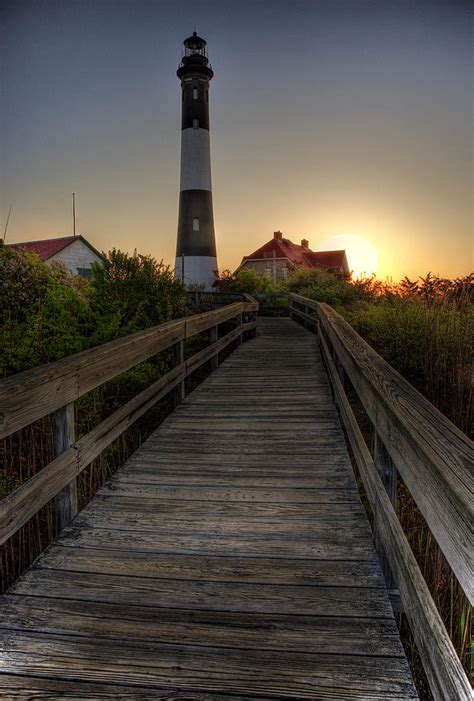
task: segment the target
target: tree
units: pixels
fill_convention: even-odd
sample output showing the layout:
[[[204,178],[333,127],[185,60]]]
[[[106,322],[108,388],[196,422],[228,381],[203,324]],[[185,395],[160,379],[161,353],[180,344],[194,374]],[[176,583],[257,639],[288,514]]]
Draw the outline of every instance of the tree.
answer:
[[[174,279],[170,267],[148,255],[142,255],[134,251],[133,256],[113,248],[104,258],[103,263],[94,263],[91,281],[92,292],[91,299],[91,307],[97,317],[97,328],[94,341],[101,343],[116,337],[126,335],[148,327],[164,323],[182,313],[186,298],[186,290],[181,281]]]

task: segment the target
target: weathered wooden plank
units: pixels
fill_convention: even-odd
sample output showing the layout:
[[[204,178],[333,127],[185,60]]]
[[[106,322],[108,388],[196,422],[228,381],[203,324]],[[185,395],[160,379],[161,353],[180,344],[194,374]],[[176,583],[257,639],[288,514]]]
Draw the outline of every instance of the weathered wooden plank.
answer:
[[[237,647],[258,650],[299,650],[309,653],[405,657],[394,620],[386,619],[346,618],[334,615],[321,617],[255,613],[154,608],[134,604],[132,610],[107,602],[87,602],[87,608],[81,601],[22,596],[9,596],[4,603],[0,628],[21,631],[32,630],[50,635],[75,635],[102,638],[106,644],[111,639],[160,642],[181,645],[197,644],[222,647]]]
[[[160,689],[156,687],[145,687],[134,685],[120,684],[78,681],[70,679],[59,679],[11,674],[4,674],[0,672],[0,688],[4,697],[9,700],[24,699],[32,700],[45,699],[57,701],[63,699],[89,700],[94,701],[104,699],[122,700],[131,701],[137,699],[141,701],[153,701],[158,698],[167,701],[197,701],[260,701],[262,697],[227,695],[220,692],[215,693],[199,692],[194,689],[182,687],[178,689],[160,685]],[[266,701],[271,701],[273,697],[265,696]]]
[[[376,528],[379,533],[399,591],[404,610],[406,614],[435,699],[456,699],[468,701],[472,699],[471,686],[463,669],[444,625],[397,517],[390,499],[371,456],[346,396],[324,338],[321,343],[338,401],[344,423],[371,506]]]
[[[43,569],[39,570],[31,569],[10,588],[12,593],[63,599],[104,602],[112,601],[125,607],[140,602],[141,606],[228,611],[241,611],[270,614],[276,611],[286,614],[324,615],[328,610],[337,608],[338,615],[346,617],[392,618],[392,611],[386,592],[380,588],[370,588],[299,585],[270,583],[221,582],[205,580],[187,580],[166,578],[114,577],[94,573],[74,572]]]
[[[98,511],[83,511],[75,521],[77,527],[90,526],[129,532],[153,532],[157,538],[172,531],[184,535],[252,537],[257,531],[263,539],[267,534],[273,538],[313,539],[330,547],[332,541],[335,549],[345,542],[347,547],[358,551],[367,549],[369,536],[368,525],[362,516],[358,518],[345,517],[335,518],[307,519],[295,517],[282,522],[276,517],[232,517],[227,520],[224,509],[220,512],[224,515],[194,516],[186,513],[178,514],[171,512],[167,514],[144,513],[111,508]],[[207,502],[208,506],[215,505],[215,502]],[[317,505],[321,507],[334,505]]]
[[[324,501],[313,503],[307,501],[291,502],[289,498],[285,501],[268,502],[237,500],[230,499],[221,501],[175,499],[167,500],[163,497],[157,500],[146,496],[135,497],[126,495],[120,496],[113,493],[99,494],[81,513],[88,516],[94,515],[105,520],[114,513],[125,521],[128,516],[136,515],[138,520],[151,518],[157,525],[163,521],[190,520],[197,524],[201,522],[210,523],[224,519],[228,525],[239,524],[241,519],[249,523],[258,522],[263,526],[268,523],[279,522],[282,528],[293,529],[294,525],[315,526],[319,524],[328,524],[343,523],[349,520],[357,528],[362,525],[364,533],[368,533],[368,523],[359,500],[355,499],[341,503]]]
[[[412,685],[407,679],[407,662],[400,658],[314,654],[286,651],[261,651],[199,646],[178,646],[147,643],[143,644],[120,641],[104,646],[101,640],[71,636],[44,636],[39,634],[11,632],[6,640],[4,653],[0,658],[0,669],[9,673],[32,673],[36,676],[63,678],[111,683],[125,676],[129,684],[195,689],[199,691],[248,694],[258,693],[262,697],[271,696],[307,699],[350,699],[380,700],[417,698]],[[83,659],[94,660],[94,665],[84,666]]]
[[[232,488],[238,490],[250,488],[257,489],[276,488],[280,489],[295,488],[299,490],[316,490],[320,493],[330,491],[334,481],[322,470],[314,474],[307,470],[292,471],[291,476],[283,470],[264,469],[248,474],[244,467],[237,469],[230,468],[221,470],[217,468],[211,469],[204,467],[200,470],[198,465],[193,469],[180,463],[173,463],[177,471],[183,467],[183,472],[177,472],[170,469],[153,468],[132,470],[123,475],[117,476],[113,483],[119,485],[139,485],[162,488],[170,487],[193,490],[200,487]],[[335,471],[341,487],[347,489],[354,486],[346,470],[339,470]]]
[[[194,529],[184,533],[161,529],[159,535],[154,531],[126,528],[120,529],[87,524],[84,520],[80,527],[71,526],[65,529],[65,534],[72,537],[59,541],[66,546],[72,543],[82,547],[111,548],[125,550],[133,549],[143,552],[161,552],[222,555],[265,557],[288,557],[296,559],[321,558],[330,560],[359,561],[364,560],[373,561],[374,555],[372,544],[365,539],[357,540],[353,538],[349,541],[347,537],[347,527],[335,530],[330,526],[323,532],[321,528],[316,539],[315,535],[304,536],[300,533],[275,534],[268,530],[263,534],[257,532],[244,534],[240,532],[217,534],[211,530],[202,532]]]
[[[150,484],[126,481],[118,479],[109,482],[97,492],[98,496],[106,496],[127,497],[136,499],[145,500],[158,506],[162,501],[166,502],[170,500],[231,503],[232,502],[303,504],[342,504],[358,502],[359,498],[355,486],[351,489],[318,488],[296,487],[292,482],[286,487],[261,488],[257,486],[252,486],[240,488],[232,482],[230,487],[224,488],[212,484],[203,486],[201,477],[199,484],[194,487],[184,486],[172,486],[164,484]]]
[[[356,581],[359,588],[385,588],[376,557],[370,560],[352,561],[280,558],[195,555],[184,554],[180,552],[166,553],[159,551],[160,543],[156,543],[156,553],[135,552],[111,548],[75,547],[74,540],[69,540],[69,547],[54,545],[35,562],[35,569],[54,569],[101,574],[126,576],[219,581],[230,581],[272,584],[309,584],[316,586],[352,587]],[[324,615],[338,615],[338,611],[331,611]]]

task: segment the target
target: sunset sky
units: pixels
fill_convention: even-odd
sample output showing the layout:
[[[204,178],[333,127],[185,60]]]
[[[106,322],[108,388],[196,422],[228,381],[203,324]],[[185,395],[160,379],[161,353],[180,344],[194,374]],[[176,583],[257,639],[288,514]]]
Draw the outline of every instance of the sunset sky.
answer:
[[[176,242],[180,149],[180,85],[176,75],[183,39],[195,29],[206,38],[215,75],[211,85],[211,140],[215,221],[220,269],[236,267],[242,258],[264,243],[277,228],[296,243],[306,237],[314,250],[335,236],[350,235],[364,240],[378,251],[380,277],[424,274],[429,270],[444,276],[467,274],[473,267],[471,3],[406,0],[253,0],[243,1],[87,0],[5,0],[2,11],[1,179],[0,228],[2,236],[9,206],[13,203],[7,243],[71,234],[71,192],[77,197],[77,229],[98,248],[145,252],[173,264]]]

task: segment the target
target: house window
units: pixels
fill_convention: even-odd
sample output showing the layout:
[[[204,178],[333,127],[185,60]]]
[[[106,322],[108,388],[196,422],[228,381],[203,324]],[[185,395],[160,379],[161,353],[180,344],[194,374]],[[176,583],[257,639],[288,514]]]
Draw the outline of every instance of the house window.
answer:
[[[288,278],[288,268],[286,267],[282,267],[282,276],[284,280],[287,280]]]
[[[265,276],[270,280],[272,280],[273,274],[272,274],[273,272],[271,267],[267,267],[265,270]]]
[[[196,100],[198,99],[198,88],[193,88],[193,99]]]
[[[193,129],[195,130],[199,129],[199,120],[197,119],[193,119]]]
[[[80,277],[91,278],[92,276],[92,269],[90,268],[77,268],[77,275],[82,276]]]
[[[199,218],[193,218],[193,231],[199,231],[200,226],[199,223]]]

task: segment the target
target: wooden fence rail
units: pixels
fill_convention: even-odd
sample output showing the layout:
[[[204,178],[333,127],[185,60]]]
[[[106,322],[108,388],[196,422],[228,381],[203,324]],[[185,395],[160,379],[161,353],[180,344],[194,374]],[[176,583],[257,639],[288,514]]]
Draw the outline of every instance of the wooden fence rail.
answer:
[[[76,478],[95,458],[153,405],[174,389],[174,405],[184,397],[184,379],[206,362],[213,360],[211,370],[217,367],[219,352],[235,341],[255,334],[257,303],[251,297],[248,301],[235,303],[219,309],[170,322],[117,340],[47,365],[20,373],[0,382],[0,439],[53,412],[55,459],[0,502],[0,544],[4,543],[48,502],[54,498],[58,530],[62,529],[77,513]],[[74,434],[74,401],[86,393],[132,367],[169,348],[173,350],[173,368],[163,376],[109,416],[85,436],[76,441]],[[184,360],[184,340],[205,331],[209,331],[211,344],[188,359]],[[218,325],[236,318],[236,327],[218,339]]]
[[[398,470],[467,596],[472,604],[474,583],[472,526],[473,522],[473,443],[370,347],[338,313],[328,305],[290,293],[290,315],[319,331],[320,345],[341,417],[357,463],[374,517],[379,552],[389,587],[392,575],[398,588],[402,605],[411,627],[435,699],[473,699],[472,690],[394,510],[396,474]],[[366,445],[345,392],[344,382],[348,377],[374,427],[376,446],[373,459]]]

